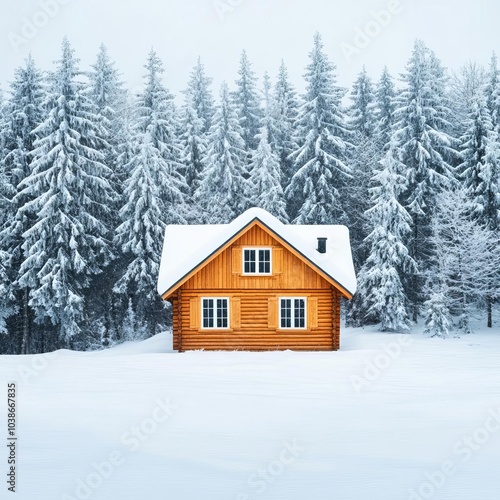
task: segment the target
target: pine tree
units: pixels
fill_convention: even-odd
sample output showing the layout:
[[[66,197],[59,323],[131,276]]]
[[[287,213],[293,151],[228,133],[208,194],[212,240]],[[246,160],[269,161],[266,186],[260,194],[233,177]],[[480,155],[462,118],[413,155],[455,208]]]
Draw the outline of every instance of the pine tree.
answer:
[[[129,141],[127,126],[126,92],[120,79],[120,75],[109,55],[106,46],[101,43],[96,61],[87,75],[89,79],[88,94],[94,106],[100,128],[100,133],[106,140],[106,147],[101,150],[105,158],[105,164],[111,169],[112,174],[109,180],[116,194],[115,198],[107,200],[107,204],[111,209],[106,224],[111,228],[116,228],[120,222],[117,214],[122,204],[123,186],[125,175],[119,158],[122,153],[123,144]],[[116,297],[112,290],[114,282],[113,278],[119,269],[123,268],[124,262],[119,248],[113,248],[113,259],[100,275],[94,277],[89,293],[85,298],[89,324],[89,348],[102,347],[102,341],[108,346],[114,343],[117,332],[117,317],[121,317],[121,311],[117,310]]]
[[[5,163],[5,157],[7,153],[6,148],[6,142],[8,125],[4,108],[3,93],[2,89],[0,87],[0,231],[4,226],[12,215],[10,201],[14,193],[14,190],[7,174]],[[0,250],[7,248],[7,246],[4,241],[0,237]]]
[[[465,134],[470,116],[477,102],[477,95],[484,90],[486,83],[486,75],[484,69],[476,63],[470,62],[460,68],[458,73],[453,74],[450,84],[450,95],[452,115],[452,128],[454,137],[461,137]]]
[[[23,234],[34,224],[34,218],[21,210],[33,198],[28,194],[22,191],[22,182],[31,174],[31,164],[35,138],[34,131],[42,122],[44,113],[43,109],[44,91],[42,74],[37,68],[30,55],[26,60],[24,66],[16,69],[15,78],[11,85],[11,97],[8,103],[4,130],[5,146],[5,156],[3,162],[5,176],[9,178],[12,194],[8,210],[4,213],[8,214],[0,232],[1,245],[6,251],[8,258],[5,262],[12,286],[11,291],[19,307],[19,315],[13,318],[13,325],[16,325],[18,352],[25,354],[31,352],[33,314],[29,305],[29,289],[25,287],[21,289],[18,283],[19,270],[24,256],[22,248],[24,241]]]
[[[350,151],[349,160],[355,182],[349,182],[344,191],[350,220],[350,235],[352,244],[355,266],[358,270],[367,258],[364,241],[367,235],[367,225],[363,214],[368,210],[370,197],[368,191],[373,171],[382,155],[375,137],[375,128],[376,122],[374,96],[371,80],[364,69],[359,75],[353,87],[350,98],[352,102],[348,110],[350,119],[350,124],[354,134],[353,142],[355,147]]]
[[[424,333],[444,338],[448,337],[450,324],[449,319],[449,311],[446,302],[446,292],[439,292],[434,292],[431,296],[429,300],[424,303],[425,313],[425,326]]]
[[[394,144],[397,159],[405,168],[403,175],[408,179],[407,188],[403,196],[404,203],[412,217],[412,237],[409,246],[411,256],[416,260],[420,268],[424,269],[429,256],[426,250],[429,236],[429,225],[439,191],[450,184],[453,178],[453,170],[448,160],[456,155],[455,146],[456,141],[447,133],[449,129],[449,112],[448,102],[444,97],[444,73],[437,59],[421,41],[416,41],[412,55],[407,66],[407,72],[402,76],[406,86],[398,97],[392,140]],[[422,297],[423,277],[416,274],[410,286],[412,307],[412,320],[417,320]]]
[[[267,211],[279,219],[283,222],[288,222],[288,217],[286,211],[286,203],[280,181],[280,166],[277,156],[272,151],[268,141],[268,130],[264,124],[259,135],[259,144],[257,149],[252,156],[250,181],[252,188],[253,195],[252,200],[254,205]]]
[[[463,161],[458,167],[459,176],[467,190],[470,198],[475,203],[474,210],[478,216],[485,210],[480,201],[483,181],[481,177],[481,174],[485,167],[487,146],[490,139],[493,141],[493,127],[489,111],[484,93],[480,90],[477,94],[467,121],[467,128],[465,133],[461,138],[461,156]]]
[[[138,325],[142,325],[151,334],[156,334],[165,323],[166,317],[163,303],[157,295],[155,282],[158,272],[165,225],[171,223],[185,223],[183,201],[187,187],[179,170],[178,153],[178,142],[176,136],[175,112],[171,95],[162,83],[163,66],[155,52],[151,51],[146,65],[145,88],[138,100],[138,118],[133,130],[132,145],[130,160],[123,168],[130,174],[124,183],[123,205],[120,210],[120,224],[116,230],[114,241],[125,257],[126,267],[120,270],[118,279],[113,290],[121,299],[123,312],[131,302]]]
[[[4,142],[7,126],[5,116],[2,90],[0,88],[0,228],[4,227],[5,223],[8,221],[11,214],[11,205],[10,200],[13,194],[14,190],[9,181],[5,172],[4,156],[5,156]],[[3,250],[5,243],[0,238],[0,336],[8,333],[6,322],[16,311],[15,304],[15,298],[12,289],[11,280],[8,275],[8,270],[6,266],[10,259],[8,253]]]
[[[53,329],[60,340],[71,346],[74,336],[80,332],[80,326],[84,320],[84,291],[89,285],[91,277],[101,272],[101,267],[110,259],[108,229],[102,221],[108,217],[107,201],[113,196],[108,180],[111,172],[102,162],[104,158],[99,151],[103,144],[96,124],[98,120],[94,113],[92,104],[84,92],[83,84],[78,81],[78,62],[68,41],[64,39],[62,46],[62,56],[51,79],[51,86],[46,105],[48,116],[34,131],[39,138],[35,141],[30,175],[21,183],[22,195],[31,199],[20,211],[27,217],[35,219],[34,225],[24,233],[25,241],[23,245],[25,259],[21,266],[19,284],[30,289],[30,304],[35,311],[36,321],[48,329]]]
[[[6,113],[5,108],[3,91],[0,86],[0,162],[2,162],[5,155],[4,146],[5,148],[5,139],[7,123],[6,122]]]
[[[298,100],[295,89],[290,82],[287,70],[283,60],[280,66],[272,100],[273,106],[272,114],[273,120],[273,129],[270,135],[270,140],[271,146],[278,156],[280,163],[280,170],[282,174],[282,187],[284,191],[288,185],[294,173],[294,162],[290,156],[298,147],[295,135],[295,123],[298,113]]]
[[[487,105],[491,116],[493,126],[500,125],[500,71],[498,67],[497,57],[495,53],[493,53],[491,60],[485,89]]]
[[[408,299],[405,292],[405,284],[407,277],[416,271],[416,264],[409,253],[407,242],[411,229],[411,217],[397,199],[405,188],[405,179],[399,172],[401,166],[390,150],[382,162],[382,169],[376,171],[373,180],[374,187],[370,189],[373,206],[368,210],[367,215],[373,229],[366,239],[369,249],[369,256],[358,276],[358,290],[355,303],[350,313],[352,323],[381,322],[381,331],[407,331],[410,327],[410,319],[408,313]]]
[[[138,98],[137,105],[137,120],[135,127],[139,133],[145,133],[149,135],[154,146],[169,165],[170,174],[180,183],[184,183],[181,172],[182,166],[179,161],[180,153],[180,147],[177,135],[178,126],[176,110],[173,96],[164,85],[162,81],[164,70],[162,62],[153,49],[149,53],[146,65],[145,88]]]
[[[353,86],[350,98],[352,103],[349,109],[351,126],[352,130],[364,138],[368,138],[373,135],[375,127],[375,116],[374,95],[372,82],[366,71],[365,66],[358,76]]]
[[[341,223],[347,220],[343,201],[339,190],[350,176],[351,169],[345,162],[346,154],[350,145],[346,140],[349,134],[345,118],[341,106],[341,100],[345,92],[335,85],[335,67],[328,59],[323,50],[323,43],[320,35],[316,33],[313,49],[310,54],[311,61],[306,70],[307,91],[304,97],[305,104],[301,107],[297,120],[299,147],[293,154],[296,171],[286,191],[287,198],[292,201],[290,215],[294,217],[294,222],[300,224],[322,224]]]
[[[383,151],[375,137],[362,137],[358,135],[359,142],[350,154],[349,164],[352,170],[352,175],[355,182],[349,181],[343,190],[343,193],[349,215],[349,230],[355,270],[359,270],[367,259],[369,250],[366,239],[372,228],[366,214],[371,205],[369,190],[372,184],[372,179],[374,171],[379,167],[379,163],[383,156]]]
[[[377,140],[382,147],[386,150],[389,148],[394,120],[396,92],[392,76],[389,73],[387,67],[384,67],[382,74],[377,86],[376,93],[376,134]]]
[[[480,213],[482,222],[486,225],[486,227],[494,232],[500,232],[500,124],[488,134],[484,162],[481,166],[479,173],[480,182],[477,189],[477,198],[476,202],[480,207]]]
[[[101,44],[96,61],[88,75],[89,81],[89,96],[95,107],[101,129],[101,135],[107,140],[108,148],[105,152],[106,158],[106,164],[115,171],[116,167],[117,148],[121,139],[122,118],[120,114],[122,108],[125,104],[125,94],[118,70],[115,68],[115,64],[110,58],[106,46]]]
[[[236,90],[234,93],[234,100],[240,125],[242,129],[242,135],[246,150],[248,154],[257,147],[257,141],[256,137],[259,132],[260,122],[262,114],[261,114],[259,94],[257,88],[257,79],[249,61],[246,51],[242,51],[238,73],[239,77],[236,81]]]
[[[180,138],[181,150],[180,161],[184,167],[185,180],[189,190],[189,197],[192,198],[199,185],[204,167],[203,163],[207,148],[207,141],[206,136],[203,131],[203,119],[198,116],[196,109],[191,99],[190,95],[186,95],[186,100],[182,112],[183,113],[181,125],[182,134]]]
[[[243,131],[239,124],[236,112],[230,99],[227,83],[223,83],[220,92],[220,103],[215,115],[208,139],[208,148],[206,158],[206,164],[202,179],[195,195],[196,200],[204,208],[208,222],[227,223],[246,209],[248,205],[248,183],[246,178],[248,174],[245,167],[246,158],[245,143],[242,137]]]
[[[123,319],[121,326],[121,330],[123,333],[123,339],[126,341],[134,341],[143,340],[148,338],[149,334],[146,326],[138,320],[136,315],[134,311],[134,307],[131,300],[130,300]]]
[[[7,270],[4,263],[9,262],[9,257],[7,253],[0,249],[0,292],[2,299],[0,302],[0,334],[8,334],[7,325],[7,320],[18,311],[15,303],[15,297],[12,288],[10,279],[9,279]]]
[[[131,175],[125,183],[124,192],[125,203],[120,212],[121,223],[116,230],[115,243],[126,257],[127,265],[121,274],[113,289],[122,298],[126,305],[131,303],[138,322],[148,330],[151,335],[158,333],[159,329],[165,322],[166,317],[163,304],[156,292],[156,281],[159,270],[159,263],[166,221],[176,220],[175,204],[181,202],[182,198],[180,191],[171,185],[171,181],[167,174],[168,167],[149,132],[139,135],[135,153],[127,167]],[[177,222],[181,222],[177,215]]]
[[[214,99],[210,87],[212,83],[212,78],[206,76],[204,66],[201,61],[201,58],[198,58],[197,64],[193,69],[191,73],[187,89],[184,93],[185,93],[187,103],[189,101],[196,112],[197,116],[203,121],[202,130],[202,134],[207,134],[211,125],[214,112]]]
[[[267,135],[267,139],[270,144],[274,142],[273,137],[275,134],[275,106],[274,97],[272,94],[272,83],[270,77],[266,70],[264,74],[263,79],[262,95],[263,105],[261,121],[261,129],[257,135],[260,143],[260,135],[263,125],[266,129]]]

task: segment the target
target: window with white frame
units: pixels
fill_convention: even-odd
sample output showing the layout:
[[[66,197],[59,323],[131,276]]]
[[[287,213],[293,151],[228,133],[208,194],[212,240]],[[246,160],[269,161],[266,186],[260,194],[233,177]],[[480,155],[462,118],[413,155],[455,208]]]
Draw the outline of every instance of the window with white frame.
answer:
[[[302,329],[306,328],[306,298],[300,297],[288,297],[284,298],[280,298],[280,329]]]
[[[225,329],[229,328],[228,309],[228,298],[217,298],[202,298],[202,327],[205,329]]]
[[[271,256],[272,252],[270,248],[243,248],[243,274],[271,274]]]

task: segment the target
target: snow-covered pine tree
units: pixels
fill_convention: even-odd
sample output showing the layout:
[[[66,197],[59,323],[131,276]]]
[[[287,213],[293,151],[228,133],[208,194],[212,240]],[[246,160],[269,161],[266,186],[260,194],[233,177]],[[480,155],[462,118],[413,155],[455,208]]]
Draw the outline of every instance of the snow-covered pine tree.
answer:
[[[367,258],[364,241],[368,233],[367,224],[364,215],[369,208],[370,200],[368,190],[373,172],[382,156],[382,152],[375,137],[376,124],[374,95],[371,80],[367,74],[365,66],[355,82],[350,96],[351,104],[348,110],[353,137],[354,147],[349,153],[349,164],[352,169],[353,177],[357,181],[348,183],[344,191],[350,220],[349,227],[355,265],[358,270]]]
[[[185,102],[182,111],[181,129],[182,133],[180,137],[181,150],[180,161],[184,167],[184,174],[186,183],[188,187],[189,198],[192,199],[199,185],[201,179],[204,166],[204,159],[207,148],[207,139],[204,130],[204,120],[199,117],[192,99],[191,94],[187,93],[185,98]]]
[[[116,194],[115,198],[109,200],[110,216],[107,223],[110,228],[116,228],[119,223],[118,213],[120,209],[124,178],[125,177],[119,157],[122,152],[122,145],[128,141],[127,129],[126,92],[120,79],[120,75],[109,55],[105,45],[101,44],[98,52],[96,61],[87,75],[89,79],[88,94],[95,107],[95,112],[98,117],[102,136],[106,138],[106,148],[101,151],[105,156],[105,164],[112,170],[112,175],[109,180]],[[114,273],[123,265],[122,256],[119,249],[113,248],[114,259],[104,271],[93,279],[90,292],[86,298],[86,303],[89,319],[89,349],[95,348],[102,341],[108,346],[114,343],[117,332],[116,324],[115,297],[112,291]]]
[[[35,320],[44,328],[55,333],[63,345],[71,346],[85,319],[83,294],[88,287],[92,276],[99,273],[110,258],[109,231],[103,221],[108,218],[108,200],[113,196],[108,179],[111,174],[110,169],[102,163],[104,158],[100,150],[104,142],[99,135],[98,117],[93,113],[93,105],[84,91],[84,86],[78,79],[79,71],[73,49],[65,37],[62,46],[62,56],[50,81],[50,88],[46,104],[49,116],[34,130],[38,138],[35,142],[30,175],[21,182],[22,196],[32,200],[21,208],[22,215],[35,219],[34,225],[24,233],[25,241],[23,245],[25,259],[20,268],[19,285],[30,289],[30,304],[35,312]]]
[[[33,198],[22,190],[21,183],[31,174],[31,164],[35,138],[34,130],[43,120],[44,87],[42,74],[37,68],[32,58],[28,56],[24,65],[16,70],[14,80],[11,84],[11,96],[7,105],[4,131],[5,147],[5,156],[3,162],[4,171],[12,187],[12,194],[7,217],[4,224],[0,225],[0,245],[6,252],[8,259],[4,261],[18,308],[18,314],[12,319],[12,337],[16,338],[16,351],[22,354],[31,353],[33,315],[29,303],[29,291],[27,287],[20,288],[18,283],[19,271],[24,255],[22,248],[24,241],[23,234],[34,224],[34,217],[22,212],[21,208]]]
[[[239,123],[236,111],[231,100],[227,84],[222,83],[220,93],[220,102],[214,117],[208,140],[208,147],[202,180],[195,194],[195,199],[205,211],[206,221],[210,223],[227,223],[246,209],[249,203],[249,188],[247,178],[245,142],[242,137],[243,131]]]
[[[500,125],[500,71],[498,67],[498,63],[496,53],[493,53],[490,63],[485,89],[487,105],[490,112],[493,125],[494,126]]]
[[[0,86],[0,163],[2,162],[5,154],[4,148],[5,146],[6,127],[7,125],[5,119],[4,98],[3,91]]]
[[[184,92],[186,98],[186,102],[189,100],[195,110],[198,117],[203,121],[202,132],[203,134],[207,134],[210,128],[215,109],[214,100],[211,89],[212,78],[206,76],[204,66],[200,58],[198,58],[196,66],[193,69],[191,73],[187,88]]]
[[[339,189],[345,185],[346,179],[350,178],[351,170],[345,161],[350,145],[347,141],[349,134],[345,116],[342,110],[341,100],[345,93],[344,89],[336,86],[335,67],[324,52],[321,36],[318,32],[314,38],[314,46],[309,55],[310,63],[307,67],[305,76],[307,83],[307,89],[304,98],[304,103],[300,109],[296,124],[298,128],[298,149],[292,153],[296,170],[286,191],[287,197],[290,201],[289,208],[289,215],[294,218],[294,222],[300,224],[322,224],[343,223],[347,221],[347,215],[345,211],[345,201],[341,196]]]
[[[402,199],[412,217],[412,237],[409,246],[410,254],[418,264],[420,269],[424,269],[429,256],[427,250],[430,232],[429,224],[436,203],[438,192],[452,182],[454,172],[448,160],[456,155],[455,146],[456,142],[448,133],[450,112],[444,90],[445,80],[443,71],[437,59],[421,41],[416,40],[413,52],[402,77],[406,87],[397,98],[392,140],[397,160],[406,167],[402,173],[408,180],[407,187]],[[422,275],[415,275],[409,289],[410,298],[412,305],[412,319],[416,322],[422,301],[423,279]]]
[[[265,124],[258,135],[259,143],[257,148],[252,155],[250,179],[253,195],[251,199],[254,206],[260,207],[272,214],[283,222],[288,222],[288,217],[286,211],[286,203],[280,180],[280,165],[277,155],[272,151],[268,141],[268,131]]]
[[[452,261],[452,257],[447,247],[440,246],[443,241],[441,232],[442,228],[439,223],[439,219],[437,213],[432,216],[431,225],[432,230],[429,242],[432,249],[432,255],[429,263],[429,267],[424,271],[427,279],[425,290],[425,294],[428,298],[423,305],[425,324],[424,333],[445,338],[450,334],[451,318],[450,307],[451,303],[448,282],[450,267]]]
[[[266,70],[263,76],[262,97],[263,104],[262,109],[261,128],[258,134],[262,133],[262,127],[265,127],[267,132],[267,138],[270,145],[274,142],[273,137],[275,134],[275,127],[274,120],[275,108],[274,97],[272,94],[272,83],[270,77]],[[260,134],[258,137],[260,143]]]
[[[147,326],[139,320],[138,320],[134,311],[134,307],[131,300],[129,300],[129,303],[122,321],[121,326],[121,330],[123,334],[123,340],[128,341],[133,341],[142,340],[148,337],[149,333],[148,334]]]
[[[138,116],[133,132],[130,160],[123,168],[130,174],[124,184],[123,205],[119,213],[121,222],[116,231],[114,242],[125,257],[126,267],[120,271],[114,290],[121,298],[123,313],[131,302],[136,320],[151,335],[156,334],[166,321],[165,306],[156,293],[156,279],[158,274],[165,224],[174,223],[184,223],[184,192],[188,189],[179,170],[177,138],[175,136],[175,113],[171,95],[166,89],[162,81],[163,68],[160,60],[154,51],[150,51],[146,66],[145,87],[138,100]]]
[[[245,146],[248,156],[257,146],[257,134],[258,134],[262,116],[260,104],[260,97],[257,88],[257,78],[245,50],[244,50],[241,55],[238,73],[239,77],[236,81],[236,89],[234,93],[234,100]]]
[[[5,144],[7,135],[7,122],[5,118],[6,114],[4,108],[3,92],[0,87],[0,231],[3,228],[11,216],[10,208],[11,204],[10,201],[13,195],[14,191],[6,172],[5,163],[4,159],[6,154]],[[0,237],[0,251],[6,248],[5,242]]]
[[[380,322],[382,331],[407,331],[410,327],[410,319],[408,313],[408,298],[405,291],[405,285],[410,275],[416,272],[416,264],[410,255],[407,245],[408,238],[411,232],[411,217],[398,200],[405,187],[406,180],[399,172],[401,165],[394,156],[391,148],[381,162],[382,169],[376,171],[373,178],[374,186],[370,189],[373,206],[367,211],[367,216],[373,229],[366,239],[369,249],[369,255],[358,275],[358,289],[353,306],[350,311],[350,323],[357,324]]]
[[[120,79],[120,75],[108,53],[107,47],[101,43],[97,56],[96,61],[92,66],[92,70],[87,73],[89,80],[89,96],[97,109],[97,114],[102,120],[102,124],[108,131],[110,136],[112,136],[113,130],[113,123],[115,120],[118,108],[122,105],[125,95],[123,84]]]
[[[393,79],[385,65],[377,86],[375,95],[376,107],[376,125],[375,132],[377,140],[383,149],[386,150],[389,148],[392,134],[392,129],[394,121],[395,105],[396,92]]]
[[[465,134],[471,112],[472,112],[476,102],[478,93],[483,91],[486,84],[486,75],[484,69],[476,63],[470,62],[461,67],[458,72],[454,73],[450,81],[450,95],[452,114],[453,118],[452,123],[454,137],[461,137]]]
[[[370,137],[363,137],[359,134],[357,134],[358,143],[350,153],[349,165],[351,166],[352,171],[355,182],[348,182],[345,187],[343,193],[349,215],[349,230],[355,268],[359,270],[367,259],[369,250],[366,240],[367,236],[373,229],[365,215],[371,205],[369,190],[372,183],[373,172],[379,167],[379,163],[384,154],[380,145],[374,136]]]
[[[459,177],[466,189],[469,197],[474,203],[474,211],[478,216],[483,213],[484,208],[480,200],[483,181],[481,174],[485,167],[487,145],[490,139],[494,142],[493,130],[493,126],[485,95],[481,88],[479,89],[471,106],[471,110],[467,118],[467,128],[465,133],[461,138],[461,154],[462,162],[457,168]]]
[[[170,175],[181,183],[185,182],[180,171],[182,167],[179,161],[180,151],[179,143],[176,133],[179,127],[176,121],[177,117],[173,96],[164,85],[162,81],[164,70],[162,62],[154,50],[152,49],[149,54],[145,67],[147,71],[145,77],[145,89],[139,97],[137,104],[138,113],[137,126],[139,132],[148,133],[155,148],[159,150],[162,156],[169,166]]]
[[[351,129],[362,137],[367,138],[372,137],[375,129],[375,99],[372,82],[366,71],[364,65],[362,70],[355,81],[350,95],[351,105],[349,108],[350,122]]]
[[[127,265],[120,275],[113,289],[122,299],[125,304],[123,310],[132,303],[136,321],[151,335],[157,334],[166,321],[166,314],[164,305],[156,292],[156,281],[159,269],[159,263],[166,221],[173,222],[175,214],[175,204],[181,202],[182,198],[181,192],[172,184],[168,174],[168,166],[150,133],[144,132],[136,137],[135,151],[130,163],[126,166],[130,174],[124,185],[124,204],[120,211],[121,223],[116,230],[115,243],[125,256]]]
[[[484,162],[480,167],[479,175],[480,181],[476,193],[477,193],[476,204],[481,207],[479,212],[482,223],[489,229],[498,233],[500,230],[500,124],[488,134]]]
[[[431,297],[424,303],[425,317],[425,326],[424,333],[443,338],[449,337],[450,320],[449,322],[449,311],[447,306],[446,291],[438,291],[432,293]]]
[[[294,173],[294,162],[290,155],[297,150],[297,144],[295,136],[295,127],[294,127],[298,112],[298,100],[296,92],[289,79],[288,72],[283,60],[279,68],[277,80],[275,85],[273,99],[273,131],[270,135],[271,147],[277,154],[280,162],[280,168],[282,175],[282,187],[284,191],[287,188]]]
[[[109,55],[105,45],[101,43],[96,61],[92,66],[92,70],[87,73],[89,80],[89,96],[94,105],[102,128],[101,135],[106,138],[108,146],[107,151],[105,151],[106,161],[106,165],[110,167],[115,173],[116,169],[117,148],[122,138],[122,128],[123,126],[121,112],[125,104],[126,93],[121,82],[119,73]]]
[[[12,286],[12,281],[9,276],[7,266],[10,260],[9,254],[4,249],[6,243],[0,240],[0,342],[0,346],[2,346],[2,335],[8,333],[6,321],[9,318],[16,312],[15,301]],[[6,126],[2,90],[0,88],[0,230],[11,216],[11,200],[14,190],[9,181],[5,171],[4,154],[5,156],[4,145]],[[5,344],[9,346],[13,343],[6,339]],[[3,352],[9,352],[8,348],[1,351]]]
[[[15,298],[10,279],[8,275],[8,271],[6,268],[5,263],[9,262],[9,255],[4,251],[0,249],[0,293],[2,298],[0,302],[0,335],[8,333],[7,324],[7,320],[17,312],[17,307],[15,303]],[[15,345],[15,342],[10,341],[9,345]],[[0,178],[0,182],[2,182],[1,176]]]

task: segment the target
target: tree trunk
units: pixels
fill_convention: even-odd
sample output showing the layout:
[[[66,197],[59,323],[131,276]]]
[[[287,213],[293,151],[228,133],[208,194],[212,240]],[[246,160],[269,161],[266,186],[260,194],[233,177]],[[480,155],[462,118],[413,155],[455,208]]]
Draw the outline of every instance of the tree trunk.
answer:
[[[418,277],[416,273],[412,277],[412,289],[411,293],[412,297],[412,319],[415,324],[417,323],[418,319]],[[414,215],[413,248],[413,257],[416,262],[418,262],[418,244],[419,230],[418,232],[419,219],[418,215]]]
[[[489,295],[486,299],[487,305],[487,326],[488,328],[492,328],[492,299]]]
[[[31,347],[30,343],[31,339],[31,331],[29,307],[28,303],[29,299],[29,293],[28,288],[23,288],[23,311],[22,315],[23,321],[23,327],[22,340],[21,353],[26,354],[30,353]]]

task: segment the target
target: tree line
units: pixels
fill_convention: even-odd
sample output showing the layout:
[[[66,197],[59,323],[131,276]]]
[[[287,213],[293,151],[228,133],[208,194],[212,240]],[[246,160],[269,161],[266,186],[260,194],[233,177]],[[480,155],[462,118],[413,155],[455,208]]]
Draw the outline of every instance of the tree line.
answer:
[[[376,84],[363,68],[350,90],[337,85],[337,68],[328,57],[320,35],[316,33],[305,74],[306,93],[298,95],[282,62],[273,83],[266,72],[259,83],[246,52],[242,53],[235,85],[222,84],[216,100],[201,60],[193,68],[179,106],[166,86],[163,63],[152,49],[146,61],[143,88],[137,96],[129,94],[105,46],[101,46],[95,62],[88,71],[82,71],[68,39],[63,39],[61,56],[51,71],[41,71],[30,56],[17,71],[0,105],[0,350],[6,353],[38,353],[61,347],[92,349],[156,334],[168,325],[168,308],[155,293],[165,224],[226,223],[251,206],[260,206],[285,222],[297,224],[344,224],[349,227],[358,277],[358,292],[346,308],[348,325],[380,324],[383,331],[405,331],[421,319],[430,334],[445,336],[454,331],[471,332],[471,317],[477,310],[492,327],[494,306],[499,297],[500,139],[500,75],[495,54],[487,70],[471,62],[451,75],[431,49],[417,39],[403,74],[396,80],[385,67]]]

